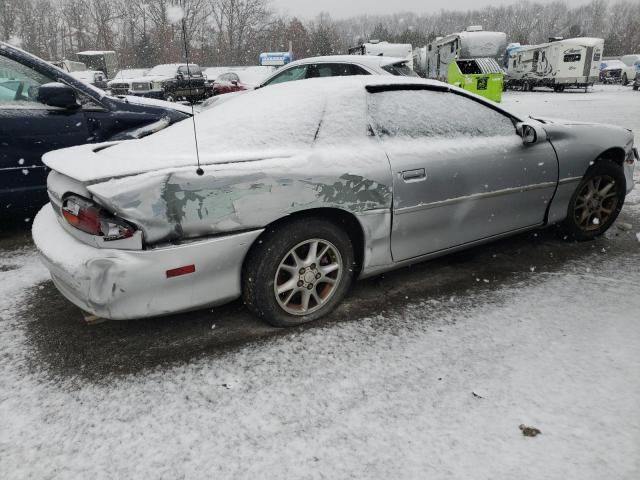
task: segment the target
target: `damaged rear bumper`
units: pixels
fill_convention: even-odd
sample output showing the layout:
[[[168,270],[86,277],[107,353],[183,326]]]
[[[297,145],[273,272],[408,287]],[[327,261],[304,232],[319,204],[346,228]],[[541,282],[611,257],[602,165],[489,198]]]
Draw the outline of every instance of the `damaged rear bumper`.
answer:
[[[224,303],[240,296],[241,268],[245,255],[262,230],[227,235],[181,245],[138,251],[96,248],[81,242],[64,230],[49,203],[38,213],[33,225],[33,237],[44,263],[49,270],[55,285],[66,298],[80,308],[102,318],[118,320],[157,316],[208,307]],[[186,265],[194,265],[196,271],[185,275],[171,276],[166,273]]]

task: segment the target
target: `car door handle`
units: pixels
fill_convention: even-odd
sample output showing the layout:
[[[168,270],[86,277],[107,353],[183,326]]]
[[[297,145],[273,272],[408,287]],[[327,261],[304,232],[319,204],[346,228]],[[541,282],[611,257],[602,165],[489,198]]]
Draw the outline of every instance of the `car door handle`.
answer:
[[[408,170],[401,172],[402,177],[405,182],[414,182],[426,180],[427,176],[426,177],[426,172],[424,168]]]

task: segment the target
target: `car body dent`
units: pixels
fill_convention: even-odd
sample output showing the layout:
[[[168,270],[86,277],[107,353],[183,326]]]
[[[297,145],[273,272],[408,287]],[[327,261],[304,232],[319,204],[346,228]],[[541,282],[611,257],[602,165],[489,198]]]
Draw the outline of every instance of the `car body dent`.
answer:
[[[241,266],[246,253],[262,232],[262,229],[206,239],[177,246],[138,251],[114,249],[97,249],[70,236],[60,223],[50,204],[45,206],[37,215],[33,227],[35,241],[44,263],[50,271],[54,284],[65,297],[80,308],[103,318],[118,319],[140,318],[214,306],[237,298],[240,294]],[[195,273],[183,277],[167,278],[166,271],[187,264],[197,264]]]
[[[384,152],[372,138],[362,142],[359,155],[367,162],[353,162],[351,168],[336,161],[342,155],[339,149],[320,149],[306,155],[239,163],[204,166],[204,176],[198,176],[194,168],[185,167],[172,171],[154,172],[91,184],[87,188],[98,201],[116,214],[138,225],[143,230],[146,243],[152,244],[263,227],[286,215],[313,208],[337,208],[355,214],[372,210],[389,209],[392,203],[391,174]]]

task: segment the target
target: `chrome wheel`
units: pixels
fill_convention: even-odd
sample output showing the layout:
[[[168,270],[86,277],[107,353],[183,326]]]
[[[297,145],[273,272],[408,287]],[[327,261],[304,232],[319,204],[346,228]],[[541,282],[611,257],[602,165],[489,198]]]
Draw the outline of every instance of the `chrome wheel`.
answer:
[[[284,257],[277,268],[274,281],[274,293],[280,307],[286,312],[293,315],[307,315],[316,311],[323,307],[334,294],[343,275],[344,269],[343,261],[339,251],[331,242],[320,239],[311,239],[300,243],[291,249]]]
[[[592,231],[600,229],[603,225],[607,224],[616,210],[619,201],[615,179],[607,175],[592,177],[588,182],[584,184],[576,199],[574,210],[574,218],[577,226],[584,231]]]

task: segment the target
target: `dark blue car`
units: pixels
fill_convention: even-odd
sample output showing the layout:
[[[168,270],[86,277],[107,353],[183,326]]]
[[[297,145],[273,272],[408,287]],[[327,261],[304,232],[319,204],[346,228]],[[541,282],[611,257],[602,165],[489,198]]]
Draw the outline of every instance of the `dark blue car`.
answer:
[[[123,98],[109,97],[102,91],[74,78],[60,69],[28,53],[0,41],[0,216],[11,216],[25,210],[32,210],[47,202],[46,187],[47,169],[41,161],[42,155],[48,151],[81,144],[140,137],[154,132],[172,123],[188,118],[188,114],[175,109],[162,106],[144,104]]]

